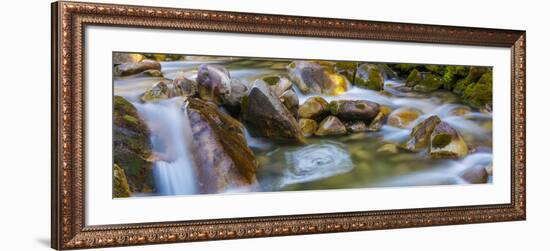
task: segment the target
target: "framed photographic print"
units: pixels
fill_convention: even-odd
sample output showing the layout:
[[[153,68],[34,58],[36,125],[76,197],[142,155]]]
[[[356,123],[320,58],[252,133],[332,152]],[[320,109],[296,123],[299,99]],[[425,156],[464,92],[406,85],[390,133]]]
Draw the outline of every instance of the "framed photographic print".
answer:
[[[525,148],[525,31],[242,13],[74,2],[52,3],[52,226],[52,248],[69,249],[321,233],[521,220],[526,218]]]

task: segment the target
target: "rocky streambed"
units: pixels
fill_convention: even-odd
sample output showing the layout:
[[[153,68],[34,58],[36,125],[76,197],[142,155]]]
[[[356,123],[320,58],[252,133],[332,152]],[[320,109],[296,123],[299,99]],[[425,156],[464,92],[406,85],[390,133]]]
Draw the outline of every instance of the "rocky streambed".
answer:
[[[492,181],[492,68],[486,67],[368,63],[362,62],[302,61],[166,55],[114,54],[114,140],[114,197],[239,192],[246,192],[401,186],[487,183]]]

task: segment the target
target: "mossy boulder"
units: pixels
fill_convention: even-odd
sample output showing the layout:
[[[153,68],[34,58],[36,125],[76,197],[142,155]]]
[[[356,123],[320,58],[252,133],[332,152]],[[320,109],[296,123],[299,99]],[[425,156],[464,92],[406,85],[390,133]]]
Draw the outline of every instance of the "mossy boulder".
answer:
[[[355,81],[355,75],[359,64],[357,62],[343,61],[336,61],[334,65],[334,70],[338,73],[347,78],[347,79],[350,83],[354,83]]]
[[[408,76],[407,76],[405,85],[408,87],[413,87],[421,81],[420,71],[419,71],[416,69],[412,69]]]
[[[384,77],[381,70],[377,65],[373,64],[366,63],[359,66],[356,73],[355,78],[354,84],[359,87],[373,90],[378,91],[383,90],[384,86]]]
[[[203,193],[219,193],[231,188],[246,186],[257,183],[256,174],[257,163],[253,153],[247,144],[243,125],[237,120],[222,112],[213,104],[197,98],[189,98],[186,102],[186,109],[191,129],[192,137],[192,149],[196,171],[199,183],[199,190]]]
[[[242,120],[246,125],[249,130],[251,135],[255,137],[264,137],[276,140],[303,143],[303,137],[295,117],[273,92],[269,89],[268,84],[264,81],[259,79],[254,82],[248,95],[243,100],[241,104],[241,114]]]
[[[367,127],[367,131],[371,131],[371,132],[375,131],[379,131],[386,122],[388,116],[392,111],[390,107],[385,106],[381,105],[379,113],[376,116]]]
[[[420,67],[421,66],[417,64],[401,63],[399,64],[389,64],[390,67],[395,70],[400,77],[407,77],[410,73],[413,70]]]
[[[465,102],[474,107],[479,108],[484,108],[488,105],[492,105],[492,88],[493,84],[492,75],[492,70],[483,74],[478,81],[474,84],[469,85],[464,91],[463,96]]]
[[[476,83],[481,77],[482,75],[486,73],[490,69],[487,67],[479,67],[471,66],[470,68],[469,66],[468,74],[464,78],[457,81],[453,88],[453,92],[457,94],[462,95],[465,89],[472,84]]]
[[[161,100],[170,98],[172,96],[172,92],[169,88],[166,82],[167,81],[162,80],[152,85],[152,87],[146,90],[140,98],[142,102],[153,102]]]
[[[124,170],[121,167],[114,163],[113,168],[113,197],[116,198],[123,198],[130,197],[131,193],[127,180]]]
[[[148,70],[161,70],[161,64],[156,61],[150,60],[146,60],[148,59],[137,62],[131,62],[125,63],[118,65],[115,66],[113,71],[115,76],[127,76],[136,74],[141,73]]]
[[[201,99],[213,102],[217,104],[223,104],[226,99],[230,97],[231,91],[231,80],[228,70],[222,66],[210,64],[203,64],[198,67],[198,71],[196,80],[198,85],[198,92]]]
[[[308,98],[299,108],[298,111],[298,117],[303,118],[313,119],[318,121],[322,120],[325,116],[329,114],[329,104],[324,98],[317,96]]]
[[[329,103],[329,108],[332,114],[336,116],[341,119],[349,121],[358,120],[368,122],[370,123],[378,114],[380,111],[380,105],[374,102],[369,101],[365,100],[336,100]]]
[[[440,123],[441,123],[441,119],[437,116],[433,115],[416,125],[411,132],[408,140],[405,144],[405,148],[412,151],[419,151],[429,146],[430,145],[431,135],[435,127]]]
[[[431,134],[430,139],[430,143],[429,152],[430,156],[434,159],[447,158],[451,158],[455,159],[465,157],[468,153],[468,148],[464,140],[460,134],[453,128],[449,124],[444,122],[440,122],[434,129]]]
[[[329,115],[320,123],[315,135],[320,136],[327,136],[342,135],[347,133],[347,130],[344,124],[337,117],[330,115]]]
[[[406,81],[406,86],[413,87],[413,90],[423,92],[429,92],[434,91],[438,89],[443,86],[444,82],[443,78],[438,75],[434,73],[428,72],[421,72],[414,68],[410,73]]]
[[[378,66],[381,70],[384,77],[384,79],[397,79],[398,77],[398,73],[391,68],[388,64],[382,63],[384,64],[378,64]]]
[[[307,119],[301,118],[303,119],[299,119],[299,126],[302,133],[305,137],[309,137],[314,134],[317,130],[318,129],[318,125],[316,121],[311,119]]]
[[[469,68],[465,66],[445,66],[445,71],[442,76],[444,81],[444,88],[447,90],[453,90],[454,86],[458,80],[465,78],[468,74],[469,70]]]
[[[349,87],[349,80],[345,77],[334,70],[333,64],[328,62],[294,61],[287,66],[288,73],[292,81],[295,83],[302,93],[307,94],[320,94],[337,95],[346,91]]]
[[[115,96],[113,110],[113,152],[114,164],[123,169],[128,183],[129,189],[132,193],[150,192],[155,190],[154,182],[151,168],[152,164],[149,160],[152,154],[152,146],[150,142],[150,132],[144,121],[140,118],[135,107],[129,102],[121,96]]]
[[[418,110],[413,108],[407,107],[403,107],[395,110],[389,114],[388,119],[388,125],[399,128],[405,128],[417,119],[421,114],[422,113]]]

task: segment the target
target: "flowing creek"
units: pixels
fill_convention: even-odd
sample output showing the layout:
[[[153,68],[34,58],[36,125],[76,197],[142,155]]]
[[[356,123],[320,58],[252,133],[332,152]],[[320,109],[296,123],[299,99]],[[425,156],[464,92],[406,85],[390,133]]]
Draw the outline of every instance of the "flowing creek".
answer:
[[[385,82],[385,92],[379,92],[353,87],[339,96],[315,95],[304,95],[293,85],[294,91],[298,94],[301,105],[309,96],[321,96],[328,101],[341,99],[370,100],[389,107],[393,110],[404,107],[408,107],[420,110],[422,115],[404,129],[385,125],[377,132],[358,133],[335,137],[310,137],[304,146],[277,144],[261,138],[253,138],[246,132],[248,144],[256,156],[259,165],[257,171],[258,186],[246,189],[246,191],[280,191],[397,186],[466,184],[467,182],[459,176],[464,170],[477,165],[490,165],[492,161],[492,114],[478,112],[474,109],[463,104],[455,94],[447,91],[438,91],[428,94],[398,91],[404,82],[390,80]],[[189,147],[191,140],[189,123],[183,113],[183,100],[178,97],[154,103],[141,103],[138,98],[147,88],[163,78],[147,77],[140,75],[114,79],[114,93],[128,99],[137,109],[140,117],[144,120],[151,131],[151,141],[154,152],[153,174],[159,195],[175,195],[196,194],[198,186]],[[421,153],[415,153],[402,150],[391,154],[377,150],[383,145],[389,143],[401,144],[406,140],[414,126],[431,115],[436,115],[460,132],[468,144],[485,146],[483,151],[478,151],[458,160],[433,160]],[[251,82],[259,76],[275,73],[286,75],[285,66],[290,62],[244,60],[234,61],[190,61],[161,62],[164,78],[173,79],[179,74],[195,80],[197,66],[203,63],[214,63],[223,65],[229,70],[231,77]],[[456,114],[457,109],[467,112]]]

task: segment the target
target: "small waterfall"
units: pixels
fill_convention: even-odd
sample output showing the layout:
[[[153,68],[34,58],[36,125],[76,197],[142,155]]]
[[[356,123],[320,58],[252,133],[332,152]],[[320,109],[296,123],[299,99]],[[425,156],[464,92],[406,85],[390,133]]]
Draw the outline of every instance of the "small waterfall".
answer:
[[[154,154],[154,159],[153,172],[158,195],[179,195],[196,194],[198,185],[195,179],[194,166],[190,150],[191,131],[188,119],[183,110],[183,100],[179,98],[175,98],[155,103],[140,104],[136,103],[135,105],[140,115],[145,121],[151,131],[151,138]]]

